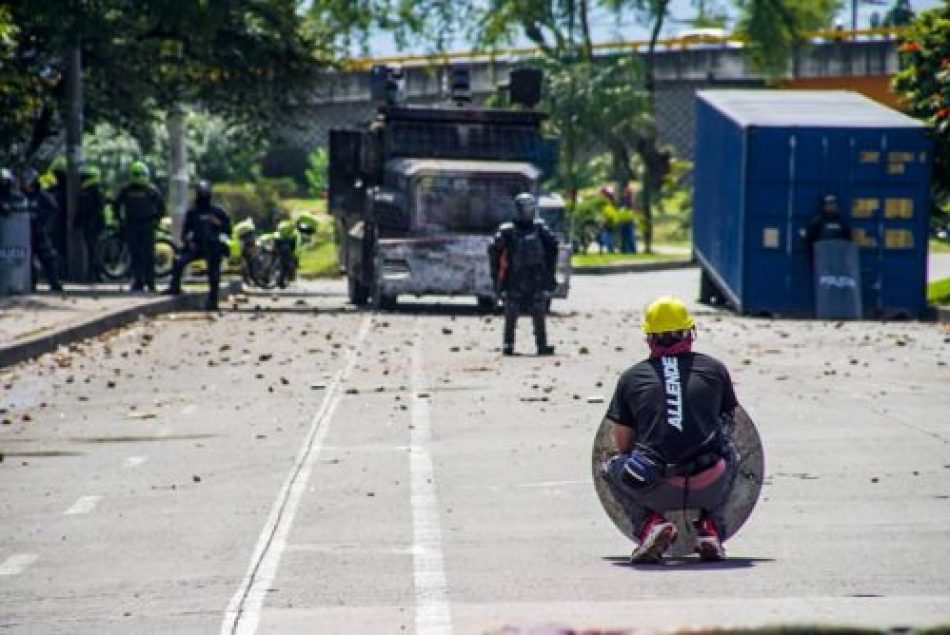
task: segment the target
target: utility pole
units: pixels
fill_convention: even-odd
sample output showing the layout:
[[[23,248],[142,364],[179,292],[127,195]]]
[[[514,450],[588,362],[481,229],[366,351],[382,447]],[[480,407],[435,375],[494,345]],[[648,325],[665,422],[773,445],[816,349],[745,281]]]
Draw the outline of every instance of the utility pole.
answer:
[[[78,198],[80,186],[79,167],[83,158],[82,142],[83,120],[83,96],[81,48],[78,42],[68,51],[66,82],[66,147],[67,175],[66,244],[67,253],[59,255],[67,265],[67,278],[76,281],[87,281],[89,276],[85,244],[77,227],[78,207]]]
[[[169,160],[168,205],[172,220],[172,238],[177,242],[180,238],[185,214],[187,209],[189,176],[187,156],[185,113],[183,108],[179,105],[175,105],[168,114],[166,123],[169,137]]]

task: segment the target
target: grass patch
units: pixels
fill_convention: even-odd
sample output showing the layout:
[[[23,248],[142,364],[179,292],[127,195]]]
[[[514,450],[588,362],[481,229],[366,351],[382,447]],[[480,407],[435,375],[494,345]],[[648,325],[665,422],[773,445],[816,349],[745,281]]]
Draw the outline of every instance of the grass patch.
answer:
[[[303,198],[283,198],[281,201],[281,206],[286,209],[294,216],[302,212],[309,213],[316,216],[323,216],[327,215],[327,203],[325,199]]]
[[[943,253],[945,254],[950,253],[950,242],[933,239],[929,240],[929,253]]]
[[[654,254],[639,253],[635,254],[607,253],[601,254],[595,253],[590,253],[586,254],[576,254],[572,256],[572,266],[577,268],[621,264],[639,262],[658,262],[677,261],[688,260],[688,255],[652,253]]]
[[[340,276],[334,233],[333,219],[321,219],[318,230],[312,245],[304,249],[301,255],[298,275],[303,278],[326,277]]]
[[[929,303],[939,305],[950,305],[950,278],[945,278],[928,284],[927,295],[927,299]]]

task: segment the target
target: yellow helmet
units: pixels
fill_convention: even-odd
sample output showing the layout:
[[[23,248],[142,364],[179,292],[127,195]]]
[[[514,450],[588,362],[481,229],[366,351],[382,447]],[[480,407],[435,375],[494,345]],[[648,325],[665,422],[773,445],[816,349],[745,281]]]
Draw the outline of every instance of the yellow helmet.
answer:
[[[653,334],[689,330],[695,328],[695,321],[688,311],[685,304],[677,298],[670,296],[663,296],[653,301],[646,310],[642,326],[644,333]]]

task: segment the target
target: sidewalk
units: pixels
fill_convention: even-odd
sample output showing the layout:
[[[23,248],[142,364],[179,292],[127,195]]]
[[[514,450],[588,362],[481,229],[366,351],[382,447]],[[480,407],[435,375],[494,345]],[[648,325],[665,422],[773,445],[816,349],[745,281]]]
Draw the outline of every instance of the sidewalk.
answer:
[[[204,292],[188,293],[173,297],[151,294],[132,294],[115,284],[85,285],[66,285],[66,295],[51,293],[44,289],[30,295],[0,297],[0,368],[40,355],[77,340],[95,336],[105,331],[128,324],[143,316],[151,316],[172,311],[199,308],[204,299]]]

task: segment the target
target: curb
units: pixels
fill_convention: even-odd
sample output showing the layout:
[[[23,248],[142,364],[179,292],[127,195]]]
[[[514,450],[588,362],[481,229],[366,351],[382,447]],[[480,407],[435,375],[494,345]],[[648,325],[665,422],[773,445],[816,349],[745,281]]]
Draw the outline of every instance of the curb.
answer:
[[[572,267],[571,271],[572,275],[605,275],[621,273],[663,271],[696,267],[698,264],[696,260],[673,260],[671,261],[643,262],[636,262],[608,265],[602,265],[582,267]]]
[[[179,296],[157,299],[150,303],[103,314],[82,322],[56,329],[51,332],[35,336],[9,346],[0,347],[0,369],[54,351],[60,347],[76,341],[94,337],[103,333],[129,324],[143,317],[150,317],[174,311],[195,310],[201,307],[206,294],[202,293],[186,293]]]

